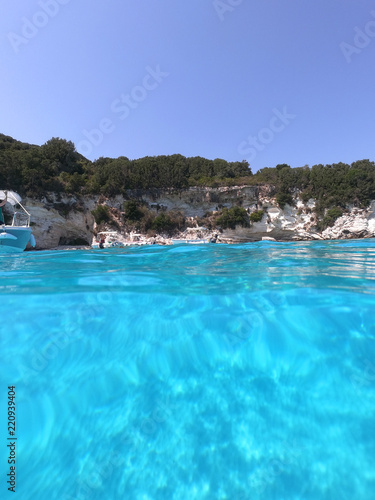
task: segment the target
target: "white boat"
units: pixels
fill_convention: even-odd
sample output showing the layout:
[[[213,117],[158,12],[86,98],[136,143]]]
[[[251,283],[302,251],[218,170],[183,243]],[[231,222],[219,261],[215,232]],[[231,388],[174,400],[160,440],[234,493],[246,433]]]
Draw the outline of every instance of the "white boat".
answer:
[[[30,226],[30,213],[21,205],[21,197],[16,193],[12,191],[0,190],[0,205],[3,200],[12,205],[14,212],[11,226],[0,222],[0,253],[8,253],[23,252],[25,249],[28,243],[35,248],[35,239]]]
[[[184,243],[185,244],[206,244],[211,243],[211,238],[200,238],[196,239],[172,239],[172,243],[175,244],[180,244]]]
[[[92,248],[96,249],[111,248],[120,247],[124,247],[125,245],[121,242],[116,239],[118,233],[109,231],[101,231],[103,232],[99,232],[97,236],[97,240],[92,244]]]
[[[189,244],[201,244],[216,243],[217,239],[217,234],[209,236],[202,237],[207,230],[208,232],[207,228],[202,226],[203,227],[199,227],[187,228],[186,230],[188,238],[178,239],[172,239],[172,244],[182,244],[180,243]],[[201,236],[198,239],[197,236]]]

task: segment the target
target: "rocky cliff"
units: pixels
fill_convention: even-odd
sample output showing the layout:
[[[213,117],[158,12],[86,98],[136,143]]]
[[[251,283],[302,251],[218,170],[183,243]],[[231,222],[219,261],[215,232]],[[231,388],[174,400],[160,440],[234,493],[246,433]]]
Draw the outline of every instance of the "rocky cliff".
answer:
[[[66,196],[50,193],[40,200],[25,198],[24,203],[31,214],[34,235],[39,249],[53,248],[60,245],[91,245],[95,228],[95,222],[91,212],[99,203],[105,204],[122,212],[124,200],[135,199],[145,202],[151,210],[178,210],[188,217],[203,217],[208,212],[218,211],[225,207],[229,208],[235,205],[243,207],[250,213],[256,210],[264,210],[262,221],[253,223],[248,227],[239,227],[222,231],[219,236],[220,241],[234,242],[260,240],[267,237],[282,241],[299,240],[353,238],[375,237],[375,201],[366,210],[348,206],[343,216],[337,219],[332,226],[319,233],[316,228],[317,219],[314,211],[315,201],[311,199],[305,205],[295,194],[295,207],[287,205],[282,210],[276,202],[273,186],[235,186],[214,188],[198,187],[181,190],[172,189],[160,190],[128,191],[125,196],[118,196],[108,199],[94,196],[76,197]]]
[[[91,245],[93,234],[93,230],[95,221],[90,211],[96,207],[97,201],[97,197],[84,197],[80,198],[70,197],[61,197],[53,193],[49,193],[48,195],[39,200],[31,199],[27,198],[22,201],[31,215],[31,225],[36,241],[36,249],[45,249],[54,248],[61,245]]]

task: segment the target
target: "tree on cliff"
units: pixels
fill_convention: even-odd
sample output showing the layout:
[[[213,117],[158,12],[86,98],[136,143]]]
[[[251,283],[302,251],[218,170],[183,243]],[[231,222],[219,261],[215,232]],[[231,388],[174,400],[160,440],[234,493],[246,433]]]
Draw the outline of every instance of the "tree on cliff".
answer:
[[[58,174],[65,172],[72,174],[76,172],[82,174],[83,167],[81,161],[81,155],[76,151],[75,146],[72,141],[68,141],[64,139],[53,137],[40,147],[42,157],[54,170]]]

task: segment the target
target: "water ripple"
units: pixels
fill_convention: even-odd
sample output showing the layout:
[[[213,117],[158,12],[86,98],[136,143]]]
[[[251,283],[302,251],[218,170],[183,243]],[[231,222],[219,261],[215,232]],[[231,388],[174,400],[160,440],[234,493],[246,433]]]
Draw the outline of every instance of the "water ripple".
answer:
[[[375,240],[289,243],[263,242],[229,246],[219,245],[109,249],[104,251],[36,252],[2,257],[0,292],[2,311],[0,380],[4,389],[8,383],[16,384],[18,438],[17,493],[20,500],[171,499],[282,499],[327,500],[331,498],[369,500],[374,493],[375,445],[373,418],[375,407],[375,289]]]

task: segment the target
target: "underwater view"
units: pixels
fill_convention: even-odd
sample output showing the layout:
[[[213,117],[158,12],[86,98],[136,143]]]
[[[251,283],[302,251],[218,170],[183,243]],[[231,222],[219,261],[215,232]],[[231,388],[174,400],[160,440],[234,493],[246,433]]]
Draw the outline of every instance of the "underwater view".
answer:
[[[359,240],[296,242],[289,243],[261,242],[232,245],[187,245],[130,247],[118,249],[28,252],[1,256],[0,283],[1,415],[1,498],[11,497],[4,477],[9,473],[6,418],[8,386],[15,388],[16,459],[17,500],[87,500],[118,499],[141,500],[284,500],[369,500],[375,497],[375,239]]]

